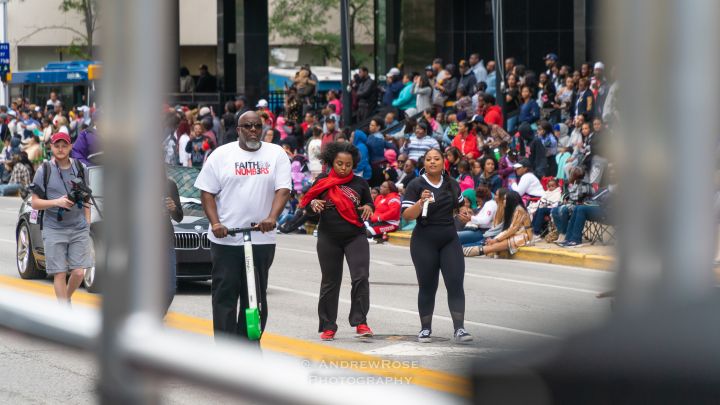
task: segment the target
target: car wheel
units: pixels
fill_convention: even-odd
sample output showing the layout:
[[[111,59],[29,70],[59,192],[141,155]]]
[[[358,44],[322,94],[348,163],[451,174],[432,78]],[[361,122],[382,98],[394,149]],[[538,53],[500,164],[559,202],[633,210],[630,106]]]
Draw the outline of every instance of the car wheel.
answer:
[[[94,237],[91,247],[95,265],[92,267],[85,269],[84,277],[83,282],[87,291],[91,293],[99,293],[101,286],[101,281],[99,275],[97,271],[97,261],[98,257],[97,253],[101,247]]]
[[[17,235],[16,255],[18,272],[22,279],[41,279],[47,276],[46,272],[38,268],[38,267],[35,261],[29,229],[26,222],[22,222],[18,230]]]

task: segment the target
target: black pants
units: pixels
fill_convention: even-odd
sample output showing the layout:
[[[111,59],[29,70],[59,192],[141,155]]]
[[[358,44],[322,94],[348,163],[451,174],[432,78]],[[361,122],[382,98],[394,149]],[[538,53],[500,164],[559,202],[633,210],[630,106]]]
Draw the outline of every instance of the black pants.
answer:
[[[235,335],[247,340],[247,330],[245,318],[245,309],[249,307],[244,262],[244,246],[229,246],[212,243],[211,247],[212,265],[212,284],[211,289],[213,317],[213,327],[216,334],[221,333]],[[257,295],[262,329],[264,331],[267,319],[268,311],[266,296],[268,281],[269,270],[274,259],[275,249],[275,244],[253,245],[253,255]],[[238,298],[240,302],[240,313],[238,313]]]
[[[337,317],[339,296],[343,271],[343,257],[347,260],[351,278],[351,305],[349,319],[351,327],[366,323],[366,317],[369,310],[369,246],[364,232],[361,234],[344,237],[322,231],[322,227],[320,227],[317,244],[317,249],[322,275],[318,308],[319,322],[319,332],[326,330],[337,330]]]
[[[410,247],[411,257],[415,268],[419,286],[418,307],[421,323],[423,329],[431,329],[432,319],[439,280],[439,275],[441,271],[447,291],[449,308],[455,329],[464,327],[465,296],[463,287],[465,264],[461,246],[454,225],[446,226],[417,226],[412,233]]]

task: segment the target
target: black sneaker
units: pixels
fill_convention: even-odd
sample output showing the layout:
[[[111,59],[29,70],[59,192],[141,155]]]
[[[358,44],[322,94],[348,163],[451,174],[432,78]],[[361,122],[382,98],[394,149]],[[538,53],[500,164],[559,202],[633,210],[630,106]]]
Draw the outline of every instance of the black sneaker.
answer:
[[[453,337],[456,342],[460,343],[469,342],[473,340],[472,336],[463,328],[458,328],[454,333]]]
[[[432,342],[431,331],[428,329],[424,329],[422,330],[421,330],[417,337],[418,342],[423,343],[430,343]]]

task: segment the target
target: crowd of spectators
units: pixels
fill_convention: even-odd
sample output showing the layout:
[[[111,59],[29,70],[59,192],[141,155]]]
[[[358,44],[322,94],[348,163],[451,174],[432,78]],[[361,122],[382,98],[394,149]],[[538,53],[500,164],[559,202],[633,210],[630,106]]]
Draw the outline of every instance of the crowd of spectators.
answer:
[[[319,157],[324,147],[331,141],[350,142],[360,149],[361,159],[355,171],[366,180],[374,191],[375,205],[381,208],[367,225],[369,237],[382,241],[391,231],[412,229],[414,225],[400,220],[400,202],[408,182],[422,173],[424,155],[431,149],[440,149],[446,156],[446,171],[458,181],[468,204],[456,217],[463,246],[494,245],[499,234],[506,239],[520,232],[527,232],[528,245],[543,238],[571,247],[583,243],[572,218],[578,207],[589,204],[599,206],[593,195],[604,192],[610,184],[608,148],[618,116],[616,108],[618,84],[608,75],[602,62],[586,63],[576,69],[560,63],[557,55],[549,52],[544,59],[546,70],[535,72],[520,64],[512,57],[504,61],[505,77],[499,80],[496,61],[483,62],[476,53],[455,64],[436,59],[421,72],[404,71],[395,66],[386,73],[384,85],[378,85],[365,67],[359,67],[351,83],[351,105],[343,107],[340,90],[322,93],[325,103],[317,106],[318,81],[308,65],[301,68],[286,91],[283,108],[272,111],[267,100],[262,99],[252,105],[242,95],[225,104],[222,114],[205,105],[195,109],[179,106],[168,110],[164,143],[166,163],[200,167],[216,146],[237,140],[236,124],[241,113],[253,109],[260,114],[264,125],[264,141],[282,145],[291,161],[295,195],[283,219],[285,231],[294,230],[308,219],[301,212],[294,212],[296,202],[324,169]],[[527,216],[520,219],[522,226],[510,226],[515,213],[506,210],[525,210]],[[342,122],[342,108],[351,108],[352,123]],[[607,220],[604,211],[584,218]],[[513,204],[506,204],[509,195]]]

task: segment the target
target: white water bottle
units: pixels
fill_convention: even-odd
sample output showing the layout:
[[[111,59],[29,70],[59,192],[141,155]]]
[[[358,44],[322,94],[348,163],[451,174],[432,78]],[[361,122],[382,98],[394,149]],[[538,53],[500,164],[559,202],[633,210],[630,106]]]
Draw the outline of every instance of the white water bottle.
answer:
[[[423,204],[422,213],[422,218],[427,218],[428,207],[430,202],[430,199],[426,199]]]

